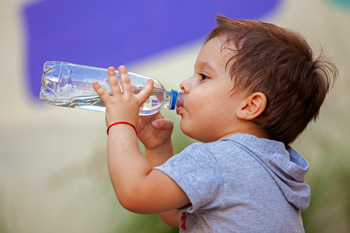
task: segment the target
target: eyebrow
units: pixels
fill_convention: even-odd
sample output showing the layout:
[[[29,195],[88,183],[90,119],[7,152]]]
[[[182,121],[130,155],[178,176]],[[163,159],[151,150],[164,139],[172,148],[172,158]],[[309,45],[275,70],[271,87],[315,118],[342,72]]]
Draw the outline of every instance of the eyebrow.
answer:
[[[196,67],[196,65],[201,66],[201,67],[204,66],[208,67],[210,70],[216,74],[216,70],[212,64],[206,61],[202,61],[198,62],[198,64],[195,64],[195,69]]]

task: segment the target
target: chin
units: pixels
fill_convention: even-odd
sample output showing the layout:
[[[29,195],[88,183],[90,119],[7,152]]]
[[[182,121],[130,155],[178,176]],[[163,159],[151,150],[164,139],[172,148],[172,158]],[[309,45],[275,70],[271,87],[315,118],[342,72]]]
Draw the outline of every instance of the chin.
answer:
[[[192,138],[196,140],[198,140],[195,135],[197,135],[194,133],[194,129],[193,125],[192,127],[184,122],[182,119],[180,122],[180,128],[183,133],[187,136]]]
[[[200,132],[197,132],[194,127],[187,127],[183,124],[180,123],[180,128],[183,133],[187,136],[195,140],[206,143],[211,141],[206,139],[208,138],[202,137],[206,135]]]
[[[191,137],[189,134],[190,132],[190,130],[187,130],[187,128],[183,122],[183,120],[181,120],[180,123],[180,128],[183,133],[188,136]]]

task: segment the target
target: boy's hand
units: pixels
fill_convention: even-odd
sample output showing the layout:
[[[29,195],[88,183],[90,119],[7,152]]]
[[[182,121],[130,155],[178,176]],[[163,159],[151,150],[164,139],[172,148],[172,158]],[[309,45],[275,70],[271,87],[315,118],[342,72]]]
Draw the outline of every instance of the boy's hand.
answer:
[[[130,123],[137,127],[138,122],[139,110],[140,106],[147,100],[151,93],[153,88],[153,80],[148,81],[146,85],[138,94],[134,94],[132,88],[128,74],[125,66],[121,66],[118,68],[122,87],[122,91],[119,84],[113,67],[108,67],[108,73],[109,79],[112,95],[103,90],[101,86],[96,82],[93,83],[93,87],[106,106],[106,121],[107,127],[111,124],[115,122],[125,121]]]
[[[169,119],[164,118],[161,113],[157,113],[150,116],[140,116],[139,120],[138,131],[138,137],[140,141],[144,144],[145,148],[145,155],[148,161],[152,167],[158,166],[162,164],[170,158],[173,154],[173,148],[171,140],[171,136],[173,128],[173,122]]]
[[[169,119],[165,118],[160,112],[156,113],[156,114],[148,116],[140,116],[139,119],[137,131],[138,131],[138,136],[139,140],[143,143],[146,149],[151,150],[155,150],[165,144],[171,143],[171,136],[173,129],[173,122]]]

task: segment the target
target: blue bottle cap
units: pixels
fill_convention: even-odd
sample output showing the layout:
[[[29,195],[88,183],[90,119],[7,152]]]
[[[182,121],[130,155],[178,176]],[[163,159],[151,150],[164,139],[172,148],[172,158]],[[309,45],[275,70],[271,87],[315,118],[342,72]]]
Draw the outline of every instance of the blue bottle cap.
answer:
[[[172,89],[171,92],[171,98],[172,96],[171,100],[171,104],[169,109],[172,110],[174,110],[176,106],[178,92],[177,91]]]

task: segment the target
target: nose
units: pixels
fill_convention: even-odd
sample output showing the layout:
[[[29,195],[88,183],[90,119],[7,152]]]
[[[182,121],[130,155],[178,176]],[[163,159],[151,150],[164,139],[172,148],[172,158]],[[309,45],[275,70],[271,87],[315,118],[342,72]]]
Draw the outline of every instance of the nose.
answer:
[[[188,93],[190,89],[191,85],[190,84],[190,79],[191,78],[187,79],[181,82],[180,86],[181,90],[185,93]]]

